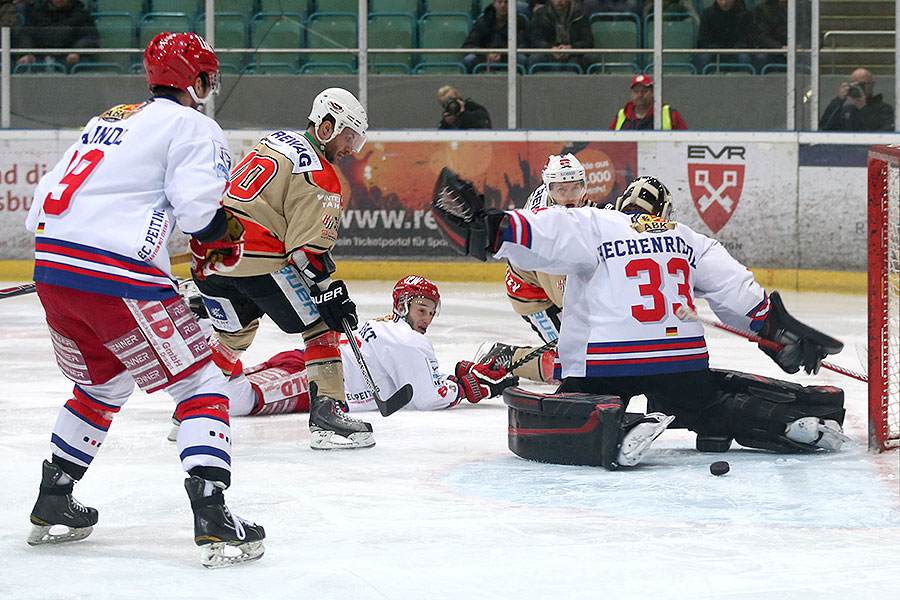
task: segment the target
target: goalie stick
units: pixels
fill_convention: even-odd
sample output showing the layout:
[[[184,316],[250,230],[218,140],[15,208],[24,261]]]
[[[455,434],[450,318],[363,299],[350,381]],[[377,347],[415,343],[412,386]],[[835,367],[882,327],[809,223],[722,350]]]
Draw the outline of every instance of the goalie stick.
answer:
[[[361,353],[359,346],[347,319],[342,319],[343,328],[358,365],[368,386],[372,393],[376,404],[382,416],[387,417],[406,405],[411,401],[413,394],[413,389],[411,384],[405,384],[386,400],[382,400],[378,392],[370,372]]]
[[[776,351],[780,350],[784,348],[782,344],[763,338],[753,333],[748,332],[702,316],[680,304],[675,313],[681,320],[690,319],[703,323],[742,337]],[[830,363],[826,361],[822,361],[821,366],[827,369],[867,383],[869,379],[866,374],[861,373]]]
[[[18,296],[36,292],[36,287],[34,282],[24,284],[7,288],[0,289],[0,299]],[[170,259],[171,264],[182,264],[190,262],[191,258],[191,252],[185,252],[172,255]]]

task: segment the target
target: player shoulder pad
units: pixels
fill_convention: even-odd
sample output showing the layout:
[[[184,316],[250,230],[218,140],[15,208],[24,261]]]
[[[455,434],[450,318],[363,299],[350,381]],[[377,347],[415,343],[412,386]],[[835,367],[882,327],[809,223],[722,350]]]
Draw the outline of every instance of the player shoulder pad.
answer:
[[[631,216],[632,223],[631,228],[640,233],[661,233],[675,229],[677,223],[673,221],[668,221],[657,216],[641,213],[643,214],[635,214]]]
[[[323,164],[318,154],[306,137],[300,133],[286,130],[279,130],[270,134],[263,139],[261,143],[286,157],[292,163],[292,174],[298,174],[323,170]]]
[[[147,103],[131,104],[125,104],[117,105],[109,109],[100,115],[99,116],[100,119],[108,122],[113,122],[122,120],[134,115],[142,109]]]

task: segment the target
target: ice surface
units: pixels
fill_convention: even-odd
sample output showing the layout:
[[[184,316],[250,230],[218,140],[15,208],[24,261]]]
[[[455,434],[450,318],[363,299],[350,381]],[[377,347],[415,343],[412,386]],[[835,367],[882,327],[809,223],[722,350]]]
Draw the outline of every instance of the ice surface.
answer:
[[[726,455],[698,454],[691,434],[683,430],[666,431],[639,467],[612,472],[598,468],[549,465],[521,460],[506,449],[506,410],[499,398],[438,413],[400,412],[386,419],[375,413],[364,414],[374,424],[377,446],[367,450],[318,452],[308,449],[307,415],[234,418],[234,485],[225,496],[235,513],[265,525],[267,553],[258,563],[210,572],[202,568],[192,541],[191,516],[174,445],[166,442],[173,402],[164,394],[136,394],[116,418],[102,452],[76,490],[76,498],[100,511],[100,521],[89,539],[68,545],[31,548],[25,544],[43,457],[49,456],[49,433],[72,386],[56,369],[40,305],[33,294],[0,302],[0,453],[0,599],[121,598],[462,598],[847,598],[894,597],[900,587],[900,489],[897,452],[874,456],[866,451],[866,385],[827,370],[814,377],[786,375],[753,345],[724,331],[707,331],[713,366],[845,388],[848,412],[845,431],[854,441],[838,454],[795,456],[732,448]],[[537,338],[507,304],[502,284],[439,283],[444,306],[429,333],[445,371],[457,360],[470,358],[481,341],[535,343]],[[786,305],[795,316],[845,341],[846,348],[831,361],[861,371],[856,347],[866,342],[864,296],[784,293]],[[348,287],[364,319],[387,313],[392,282],[349,282]],[[243,363],[251,365],[299,342],[265,321]],[[709,475],[709,463],[728,459],[732,470],[722,478]]]

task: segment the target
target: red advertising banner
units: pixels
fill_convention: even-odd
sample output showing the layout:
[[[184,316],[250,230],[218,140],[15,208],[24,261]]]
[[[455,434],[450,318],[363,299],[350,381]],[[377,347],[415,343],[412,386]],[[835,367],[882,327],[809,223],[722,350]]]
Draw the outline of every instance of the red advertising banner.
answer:
[[[370,142],[359,155],[345,158],[338,165],[346,200],[336,256],[340,258],[358,257],[423,259],[456,256],[440,236],[430,212],[430,202],[437,177],[443,167],[448,166],[473,183],[484,194],[487,205],[510,209],[522,207],[530,194],[541,182],[540,174],[548,155],[572,152],[585,167],[588,183],[588,197],[599,204],[613,200],[637,174],[637,142],[590,143],[532,142],[461,142]]]

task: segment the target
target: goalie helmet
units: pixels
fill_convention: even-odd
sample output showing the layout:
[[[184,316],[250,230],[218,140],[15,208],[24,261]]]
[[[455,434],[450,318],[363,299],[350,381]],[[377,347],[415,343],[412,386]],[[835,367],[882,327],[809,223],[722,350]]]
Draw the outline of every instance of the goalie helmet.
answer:
[[[553,196],[552,184],[557,183],[582,182],[582,191],[580,196],[574,204],[579,207],[585,204],[587,183],[585,169],[578,159],[572,153],[560,155],[550,155],[542,171],[542,180],[546,187],[551,200],[560,205],[568,204]]]
[[[219,63],[213,48],[201,37],[194,33],[166,33],[157,34],[150,42],[144,52],[143,63],[150,89],[158,85],[175,88],[188,92],[194,101],[201,104],[204,99],[197,96],[193,86],[196,77],[202,73],[207,75],[210,88],[209,95],[219,92]]]
[[[366,112],[356,97],[350,92],[342,88],[327,88],[317,95],[314,101],[308,118],[314,125],[317,131],[326,116],[331,115],[335,121],[333,134],[326,140],[320,140],[324,144],[330,142],[346,128],[350,128],[355,134],[350,144],[354,152],[360,152],[365,142],[368,125]]]
[[[635,207],[639,210],[659,217],[668,221],[672,211],[672,198],[670,192],[663,183],[654,177],[644,176],[632,181],[620,196],[616,199],[615,209],[622,212],[629,212],[629,207]]]
[[[435,303],[435,316],[440,312],[440,295],[437,286],[426,278],[414,275],[410,275],[402,279],[396,283],[393,289],[393,313],[399,318],[404,318],[409,312],[410,302],[415,298],[425,298],[431,300]]]

